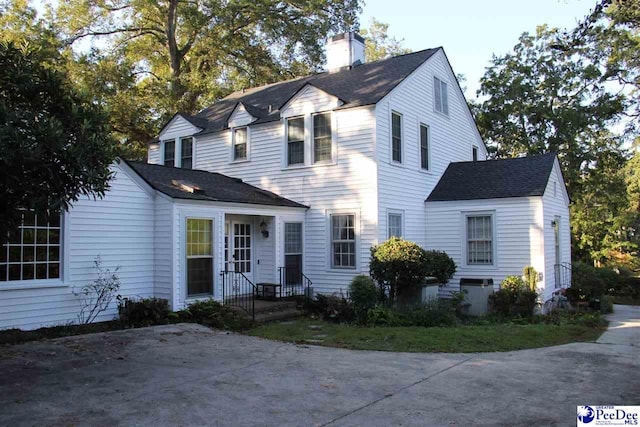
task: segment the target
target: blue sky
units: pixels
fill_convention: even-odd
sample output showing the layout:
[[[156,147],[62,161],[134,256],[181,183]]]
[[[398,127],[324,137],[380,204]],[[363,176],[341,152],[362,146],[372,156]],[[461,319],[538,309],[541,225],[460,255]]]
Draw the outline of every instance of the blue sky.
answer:
[[[552,27],[571,28],[595,6],[596,0],[410,0],[366,0],[360,19],[361,26],[366,28],[373,17],[390,25],[389,34],[399,39],[404,39],[404,46],[414,51],[434,47],[443,46],[455,72],[465,74],[467,90],[466,94],[469,99],[475,98],[478,83],[493,54],[500,55],[508,52],[517,42],[519,35],[526,31],[533,33],[538,25],[547,24]]]

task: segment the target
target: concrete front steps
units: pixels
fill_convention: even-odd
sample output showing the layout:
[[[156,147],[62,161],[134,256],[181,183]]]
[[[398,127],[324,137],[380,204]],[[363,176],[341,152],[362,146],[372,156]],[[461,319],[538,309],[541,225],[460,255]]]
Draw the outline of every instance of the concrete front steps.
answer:
[[[298,309],[296,301],[282,300],[276,301],[255,300],[255,321],[258,323],[266,323],[275,321],[286,320],[302,316],[304,314]]]
[[[302,311],[298,309],[297,302],[290,300],[282,300],[272,301],[256,299],[254,302],[255,312],[255,321],[258,323],[266,323],[275,321],[286,320],[302,316],[303,315]],[[230,308],[250,318],[250,314],[238,307],[230,305]]]

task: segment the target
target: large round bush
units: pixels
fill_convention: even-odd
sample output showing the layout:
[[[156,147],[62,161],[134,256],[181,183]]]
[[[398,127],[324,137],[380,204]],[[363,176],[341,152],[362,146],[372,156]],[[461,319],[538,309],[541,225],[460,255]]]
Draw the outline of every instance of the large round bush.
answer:
[[[398,293],[401,293],[404,289],[408,289],[416,286],[423,281],[428,274],[428,260],[426,251],[415,243],[399,238],[394,237],[371,248],[370,267],[371,276],[382,286],[388,286],[390,300],[394,302]]]

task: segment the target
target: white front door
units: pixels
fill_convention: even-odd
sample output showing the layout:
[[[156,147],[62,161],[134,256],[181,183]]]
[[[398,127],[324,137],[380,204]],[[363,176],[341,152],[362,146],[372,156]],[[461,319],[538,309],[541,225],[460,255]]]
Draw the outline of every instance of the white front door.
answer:
[[[231,235],[229,247],[230,255],[230,263],[229,270],[243,273],[251,282],[255,283],[254,279],[253,252],[253,226],[250,222],[232,221],[230,229]]]

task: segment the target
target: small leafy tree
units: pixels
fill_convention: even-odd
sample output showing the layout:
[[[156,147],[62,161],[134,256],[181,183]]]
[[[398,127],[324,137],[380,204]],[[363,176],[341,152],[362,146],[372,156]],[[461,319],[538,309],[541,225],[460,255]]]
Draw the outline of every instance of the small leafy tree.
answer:
[[[113,271],[103,268],[100,256],[97,256],[94,260],[94,267],[97,272],[97,278],[92,282],[82,287],[77,292],[74,288],[73,292],[79,303],[81,308],[78,317],[79,323],[84,324],[92,323],[96,319],[98,315],[106,310],[120,289],[120,279],[118,273],[120,266],[116,267]]]
[[[432,251],[426,251],[427,276],[438,278],[438,283],[442,284],[446,284],[456,272],[457,267],[454,261],[446,252],[442,251],[430,250]]]
[[[428,274],[428,259],[426,251],[415,243],[396,237],[394,237],[381,244],[371,247],[370,268],[370,272],[375,281],[382,287],[388,287],[390,303],[394,303],[398,294],[403,290],[416,286],[423,281]]]

